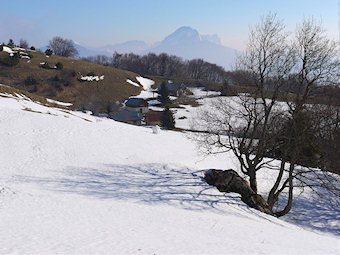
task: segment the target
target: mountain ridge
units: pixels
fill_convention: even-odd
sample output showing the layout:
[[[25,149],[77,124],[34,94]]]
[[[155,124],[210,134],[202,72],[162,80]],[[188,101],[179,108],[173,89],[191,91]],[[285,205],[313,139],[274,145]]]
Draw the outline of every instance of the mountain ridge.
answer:
[[[222,45],[221,40],[217,34],[202,35],[195,29],[188,26],[182,26],[167,36],[161,41],[151,45],[141,40],[132,40],[111,45],[110,44],[99,47],[88,47],[72,41],[79,53],[79,58],[100,55],[111,56],[115,52],[123,54],[128,53],[132,53],[141,55],[145,55],[149,53],[153,53],[157,54],[166,53],[171,55],[175,55],[184,59],[202,59],[208,62],[222,66],[226,69],[230,69],[238,51],[235,49]],[[47,46],[40,48],[41,51],[46,51]]]

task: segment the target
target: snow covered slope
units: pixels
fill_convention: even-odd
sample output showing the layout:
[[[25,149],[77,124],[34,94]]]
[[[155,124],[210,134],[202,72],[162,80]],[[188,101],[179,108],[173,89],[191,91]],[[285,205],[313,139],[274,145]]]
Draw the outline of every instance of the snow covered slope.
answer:
[[[202,158],[195,146],[184,134],[168,131],[153,134],[151,128],[133,126],[76,112],[46,107],[21,98],[0,97],[0,254],[340,254],[340,241],[338,237],[309,231],[249,208],[241,202],[238,195],[221,193],[204,183],[201,178],[205,168],[233,168],[236,161],[229,155]]]

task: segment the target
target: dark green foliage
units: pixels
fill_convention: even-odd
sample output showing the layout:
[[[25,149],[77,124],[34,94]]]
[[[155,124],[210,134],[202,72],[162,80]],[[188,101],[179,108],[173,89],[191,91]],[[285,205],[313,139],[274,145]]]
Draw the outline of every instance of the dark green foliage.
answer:
[[[45,52],[45,53],[47,56],[51,56],[53,54],[53,50],[49,49],[48,48]]]
[[[57,91],[62,91],[63,89],[60,83],[59,82],[55,82],[57,83],[54,83],[54,86]]]
[[[36,50],[36,49],[33,45],[32,47],[31,45],[30,50]]]
[[[93,72],[90,72],[86,75],[89,76],[95,76],[97,75]]]
[[[308,112],[304,111],[298,111],[293,113],[292,117],[285,122],[281,130],[276,142],[277,145],[275,150],[270,153],[274,158],[278,158],[284,160],[292,161],[296,162],[301,165],[312,167],[316,167],[318,164],[319,157],[321,153],[321,150],[317,143],[316,131],[314,129],[312,123],[312,119]]]
[[[9,42],[6,44],[11,47],[15,47],[15,44],[13,39],[9,39]]]
[[[171,101],[169,97],[169,93],[170,94],[165,82],[162,82],[160,86],[160,88],[158,92],[159,94],[157,99],[160,101],[163,106],[166,106],[171,103]]]
[[[64,84],[65,88],[66,87],[74,86],[74,84],[70,81],[66,81]]]
[[[166,107],[163,112],[161,119],[161,123],[162,127],[166,128],[167,129],[174,129],[175,127],[175,122],[172,111],[167,107]]]
[[[221,96],[227,96],[227,95],[229,88],[229,84],[227,80],[226,79],[223,83],[223,84],[220,91],[221,92]]]
[[[47,62],[43,63],[45,64],[40,65],[41,68],[47,69],[51,69],[51,68]]]
[[[19,64],[20,57],[18,53],[14,53],[13,56],[9,56],[5,58],[1,59],[1,64],[11,67],[16,65]]]
[[[55,75],[54,80],[55,81],[60,81],[60,79],[58,75]]]
[[[30,76],[28,76],[25,80],[25,82],[24,80],[25,85],[29,86],[30,85],[34,85],[38,84],[38,82],[34,77]]]
[[[30,93],[34,93],[38,91],[38,88],[36,84],[35,84],[32,89],[29,90]]]
[[[57,70],[62,70],[63,68],[63,64],[60,62],[59,62],[55,65]]]

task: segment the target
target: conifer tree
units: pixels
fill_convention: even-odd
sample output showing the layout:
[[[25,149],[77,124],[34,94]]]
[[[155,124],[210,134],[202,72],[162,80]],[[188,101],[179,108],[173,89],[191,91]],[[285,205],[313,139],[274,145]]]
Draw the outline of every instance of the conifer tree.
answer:
[[[167,87],[165,82],[162,82],[162,84],[160,86],[159,92],[158,99],[161,103],[164,106],[169,105],[171,101],[169,97],[170,93]]]
[[[175,127],[175,122],[172,111],[166,106],[166,107],[163,112],[161,119],[161,123],[162,127],[166,128],[167,129],[174,129]]]

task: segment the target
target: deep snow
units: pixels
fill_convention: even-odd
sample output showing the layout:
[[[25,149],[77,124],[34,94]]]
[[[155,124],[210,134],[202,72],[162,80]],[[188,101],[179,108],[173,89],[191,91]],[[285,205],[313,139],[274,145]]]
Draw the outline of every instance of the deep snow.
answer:
[[[21,98],[0,97],[0,254],[185,254],[340,254],[340,241],[338,232],[340,220],[336,210],[328,215],[335,227],[327,233],[313,232],[256,211],[243,204],[237,194],[222,194],[202,181],[203,170],[209,168],[237,168],[236,161],[231,154],[205,157],[199,154],[196,146],[185,134],[163,130],[154,135],[151,128],[133,126],[76,112],[46,107]],[[318,222],[322,227],[325,221],[321,218]]]

